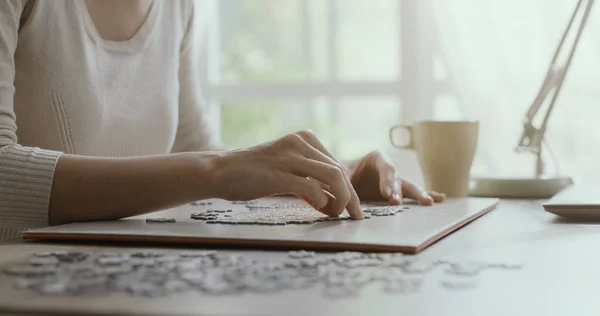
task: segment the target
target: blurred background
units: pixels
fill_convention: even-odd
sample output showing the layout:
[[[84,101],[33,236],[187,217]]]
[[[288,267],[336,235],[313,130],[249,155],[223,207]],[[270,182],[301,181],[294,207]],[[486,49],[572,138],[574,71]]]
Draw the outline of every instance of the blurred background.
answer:
[[[352,159],[373,150],[392,151],[409,160],[412,154],[391,148],[387,132],[393,124],[409,123],[422,119],[475,119],[481,122],[479,145],[473,169],[473,174],[530,175],[534,172],[534,156],[514,153],[514,149],[521,134],[524,117],[539,89],[557,44],[578,0],[511,0],[495,1],[461,0],[444,1],[440,0],[206,0],[210,18],[206,27],[205,64],[205,94],[215,120],[219,122],[223,142],[229,146],[244,147],[271,140],[290,132],[308,128],[316,132],[324,144],[340,159]],[[594,7],[549,124],[546,140],[552,152],[545,152],[548,163],[548,171],[566,173],[578,182],[600,178],[600,11]]]

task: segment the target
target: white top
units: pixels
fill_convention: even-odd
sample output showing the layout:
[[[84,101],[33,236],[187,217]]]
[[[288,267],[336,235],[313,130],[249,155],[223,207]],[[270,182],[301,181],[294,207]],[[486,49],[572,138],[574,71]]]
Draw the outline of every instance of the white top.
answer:
[[[145,21],[131,40],[120,42],[105,40],[100,37],[89,15],[84,1],[58,0],[47,1],[17,0],[0,0],[0,240],[17,237],[20,230],[48,225],[48,206],[55,166],[61,153],[113,157],[165,154],[172,152],[196,151],[216,146],[215,134],[208,121],[200,90],[201,34],[206,20],[199,1],[167,1],[155,0]]]

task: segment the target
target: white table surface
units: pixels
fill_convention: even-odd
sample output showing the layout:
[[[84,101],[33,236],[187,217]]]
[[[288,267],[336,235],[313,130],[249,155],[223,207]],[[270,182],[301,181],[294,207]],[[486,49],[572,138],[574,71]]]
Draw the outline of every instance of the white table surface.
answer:
[[[357,298],[349,300],[334,300],[322,297],[319,291],[312,290],[294,291],[265,295],[245,295],[229,297],[204,296],[194,293],[154,299],[117,295],[99,298],[73,298],[41,297],[28,292],[15,290],[5,276],[0,276],[0,311],[25,313],[33,315],[93,313],[105,315],[486,315],[600,315],[600,250],[600,223],[568,222],[542,210],[541,201],[515,201],[503,200],[495,210],[421,252],[416,257],[426,259],[468,259],[522,263],[523,267],[516,271],[488,270],[477,277],[477,287],[467,290],[447,290],[438,285],[445,277],[440,273],[429,274],[424,279],[424,287],[417,293],[392,295],[382,294],[375,288],[369,288]],[[60,249],[72,249],[106,251],[115,247],[104,245],[74,245],[22,242],[0,244],[0,265],[23,261],[33,252]],[[222,250],[251,256],[282,257],[287,254],[283,251]],[[164,251],[177,250],[172,248],[160,248]],[[121,247],[131,250],[129,245]]]

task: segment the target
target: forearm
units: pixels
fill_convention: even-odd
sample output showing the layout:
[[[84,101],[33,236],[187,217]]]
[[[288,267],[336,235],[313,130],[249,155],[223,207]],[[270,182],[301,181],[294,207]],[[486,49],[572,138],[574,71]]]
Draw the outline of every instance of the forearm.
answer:
[[[214,155],[210,153],[183,153],[160,156],[121,158],[103,158],[68,155],[61,155],[55,172],[50,201],[49,217],[51,225],[82,221],[111,220],[132,216],[185,204],[211,196],[211,172]]]

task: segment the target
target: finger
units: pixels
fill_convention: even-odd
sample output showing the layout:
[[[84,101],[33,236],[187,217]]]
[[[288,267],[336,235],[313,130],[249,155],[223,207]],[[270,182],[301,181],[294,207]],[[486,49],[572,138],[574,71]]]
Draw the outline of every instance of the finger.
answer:
[[[317,182],[323,191],[325,191],[331,201],[328,202],[332,205],[334,197],[332,196],[330,192],[331,190],[330,186],[315,179],[313,179],[309,177],[307,177],[307,179],[311,179],[316,182]]]
[[[399,188],[395,188],[396,184],[396,171],[394,167],[387,163],[381,163],[377,168],[379,175],[380,184],[379,182],[380,192],[383,198],[390,199],[398,192]]]
[[[402,198],[401,181],[395,166],[387,157],[380,153],[376,153],[375,162],[375,166],[378,172],[380,181],[379,185],[380,189],[380,193],[384,198],[388,199],[391,204],[397,205],[402,203]]]
[[[331,190],[330,186],[326,184],[319,181],[317,181],[320,185],[323,190],[328,192],[332,191]]]
[[[350,199],[350,194],[342,176],[342,171],[332,165],[319,161],[302,157],[293,163],[292,172],[300,176],[307,176],[312,178],[329,186],[331,194],[333,195],[335,199],[330,207],[324,210],[329,216],[338,216],[344,211],[345,207]],[[318,187],[322,190],[321,186]]]
[[[299,136],[305,141],[318,151],[330,159],[330,161],[338,165],[345,173],[347,176],[348,172],[346,166],[336,159],[326,148],[320,141],[316,135],[312,131],[308,130],[304,130],[297,133],[298,137]]]
[[[402,185],[405,198],[406,197],[411,198],[417,200],[420,204],[425,205],[432,205],[434,201],[432,197],[428,193],[412,183],[408,181],[403,181]]]
[[[328,198],[328,200],[325,206],[320,208],[317,208],[316,210],[322,213],[331,217],[335,217],[338,215],[331,215],[333,214],[331,210],[332,210],[333,204],[335,200],[335,197],[330,193],[326,191],[324,191],[326,194]]]
[[[304,131],[296,133],[310,146],[305,148],[303,154],[308,158],[332,165],[341,170],[345,185],[350,195],[349,200],[338,201],[336,200],[333,205],[333,212],[337,213],[340,207],[346,208],[353,219],[362,219],[364,216],[360,205],[360,201],[356,192],[348,176],[346,168],[333,157],[325,148],[315,135],[310,131]]]
[[[433,198],[434,202],[439,203],[443,202],[445,200],[446,196],[444,193],[440,193],[435,191],[428,191],[428,194]]]
[[[397,177],[395,182],[394,183],[394,193],[390,199],[389,200],[390,204],[395,205],[399,205],[403,204],[402,182],[402,180],[398,177]]]
[[[305,141],[319,151],[330,158],[341,166],[345,168],[325,147],[320,141],[314,132],[313,132],[309,130],[306,130],[295,133],[299,136]]]
[[[315,179],[312,180],[314,180],[319,184],[324,191],[328,191],[328,193],[331,189],[330,186]],[[305,177],[308,179],[313,179],[310,177]]]
[[[383,197],[388,200],[390,204],[394,205],[398,205],[402,204],[402,180],[398,177],[398,173],[393,166],[388,166],[383,169],[379,169],[380,177],[380,192]]]
[[[333,165],[319,161],[302,157],[292,163],[292,172],[302,177],[310,177],[329,186],[331,194],[336,198],[331,207],[331,208],[325,211],[331,216],[337,216],[341,214],[350,200],[350,193],[343,177],[343,171]],[[318,187],[322,190],[321,186]]]
[[[293,175],[288,181],[288,184],[286,190],[290,193],[296,195],[304,200],[313,207],[318,210],[325,208],[329,201],[328,195],[321,187],[318,181],[309,178],[301,177]]]

